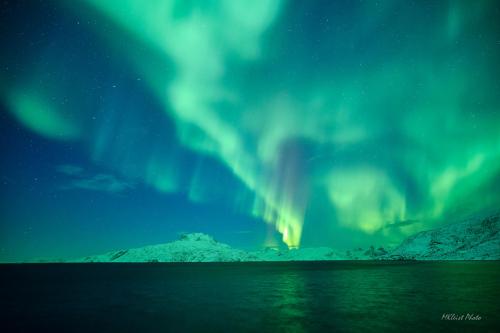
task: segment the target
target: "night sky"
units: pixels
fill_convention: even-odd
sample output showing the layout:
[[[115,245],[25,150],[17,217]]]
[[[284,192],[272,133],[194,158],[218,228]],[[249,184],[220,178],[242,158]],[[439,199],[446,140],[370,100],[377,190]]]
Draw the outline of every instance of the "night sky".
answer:
[[[500,3],[496,1],[255,1],[156,0],[4,1],[0,2],[0,103],[1,156],[0,171],[0,262],[46,257],[68,258],[171,241],[184,232],[204,232],[236,247],[253,250],[267,246],[352,248],[359,246],[396,244],[409,235],[500,206]]]

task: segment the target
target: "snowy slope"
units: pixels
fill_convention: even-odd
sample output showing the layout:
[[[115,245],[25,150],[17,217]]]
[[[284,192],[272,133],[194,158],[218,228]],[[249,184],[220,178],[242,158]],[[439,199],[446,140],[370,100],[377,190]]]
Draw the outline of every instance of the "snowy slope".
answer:
[[[178,240],[170,243],[155,245],[132,249],[115,251],[100,255],[86,257],[80,260],[75,261],[94,262],[219,262],[248,260],[248,253],[232,248],[228,245],[215,241],[211,236],[200,233],[195,233],[184,235]]]
[[[261,251],[256,252],[252,252],[253,257],[255,257],[255,260],[262,261],[308,261],[339,260],[344,260],[348,259],[345,253],[338,251],[332,249],[327,247],[321,247],[317,248],[306,248],[286,250],[282,250],[268,249]]]
[[[429,260],[500,260],[500,214],[497,213],[486,217],[475,217],[455,224],[447,225],[437,229],[421,232],[409,237],[398,247],[387,256],[387,259],[406,259]]]
[[[421,232],[407,238],[402,244],[392,251],[387,251],[383,248],[377,248],[371,247],[367,249],[358,248],[350,251],[339,251],[327,247],[281,250],[268,248],[260,251],[251,252],[235,249],[226,244],[218,242],[208,235],[197,233],[183,235],[179,240],[169,243],[125,250],[113,251],[105,254],[87,257],[69,262],[224,262],[247,261],[277,261],[368,260],[372,259],[395,260],[473,260],[500,259],[500,213],[483,217],[476,217],[454,224],[447,225],[437,229]]]
[[[170,243],[155,245],[132,249],[113,251],[100,255],[84,257],[83,259],[71,260],[71,262],[216,262],[257,261],[287,261],[326,260],[373,259],[377,254],[372,253],[368,250],[359,249],[351,252],[337,251],[327,247],[294,249],[290,250],[281,250],[269,248],[259,251],[249,252],[232,248],[228,245],[216,241],[211,236],[200,233],[194,233],[181,236],[179,240]]]
[[[211,236],[199,233],[194,233],[182,236],[179,240],[170,243],[155,245],[132,249],[113,251],[102,255],[90,256],[76,260],[72,262],[225,262],[248,261],[290,261],[313,260],[336,260],[349,259],[344,253],[336,252],[329,248],[298,249],[296,250],[277,250],[269,248],[261,251],[249,252],[232,248],[228,245],[215,241]]]

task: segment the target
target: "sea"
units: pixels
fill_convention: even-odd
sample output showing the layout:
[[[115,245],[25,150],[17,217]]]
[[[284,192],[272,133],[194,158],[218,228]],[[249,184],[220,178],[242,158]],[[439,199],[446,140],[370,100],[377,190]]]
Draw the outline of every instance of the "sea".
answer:
[[[0,264],[0,332],[274,332],[500,332],[500,262],[486,261],[422,262],[418,261],[332,261],[326,262],[208,263],[96,263],[74,264]]]

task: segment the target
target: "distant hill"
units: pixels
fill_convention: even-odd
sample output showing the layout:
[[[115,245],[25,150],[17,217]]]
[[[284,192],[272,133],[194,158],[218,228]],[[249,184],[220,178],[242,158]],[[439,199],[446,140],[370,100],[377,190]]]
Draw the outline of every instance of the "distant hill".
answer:
[[[372,249],[364,250],[360,248],[352,251],[338,251],[327,247],[294,249],[288,250],[280,250],[272,248],[267,248],[260,251],[249,252],[233,248],[226,244],[218,242],[212,237],[208,235],[200,233],[184,234],[177,240],[173,242],[137,248],[114,251],[100,255],[90,256],[75,260],[70,260],[67,262],[235,262],[242,261],[246,262],[255,261],[286,261],[341,260],[372,259],[376,254],[387,253]]]
[[[181,236],[179,240],[169,243],[109,252],[101,255],[91,256],[66,262],[203,262],[300,261],[347,260],[371,260],[375,259],[388,260],[500,260],[500,213],[483,217],[476,217],[457,223],[448,225],[432,230],[420,232],[407,238],[398,247],[391,251],[381,248],[356,249],[349,251],[339,251],[327,247],[280,250],[268,248],[260,251],[249,252],[233,248],[226,244],[220,243],[210,236],[202,233],[194,233]]]
[[[444,226],[437,229],[427,231],[423,231],[409,237],[398,247],[387,256],[388,259],[443,260],[500,260],[500,214],[498,213],[485,217],[474,217],[461,222]]]

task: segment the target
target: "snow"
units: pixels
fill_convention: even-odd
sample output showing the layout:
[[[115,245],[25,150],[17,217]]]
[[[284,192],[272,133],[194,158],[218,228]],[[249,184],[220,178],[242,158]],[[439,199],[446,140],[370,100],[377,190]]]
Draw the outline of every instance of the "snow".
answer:
[[[100,255],[84,257],[83,259],[73,260],[73,262],[232,262],[243,261],[247,262],[252,261],[288,261],[327,260],[372,259],[373,255],[367,255],[365,250],[360,249],[352,253],[343,251],[339,251],[326,247],[283,250],[268,248],[258,251],[249,252],[232,248],[228,245],[214,240],[211,236],[199,233],[182,235],[179,240],[170,243],[155,245],[132,249],[113,251]]]
[[[283,250],[268,248],[259,251],[249,252],[233,248],[226,244],[218,242],[211,236],[200,233],[195,233],[182,235],[179,240],[170,243],[155,245],[132,249],[120,250],[70,261],[71,262],[201,262],[298,261],[349,260],[371,260],[375,259],[390,260],[473,260],[500,259],[500,213],[483,217],[476,217],[454,224],[447,225],[434,230],[420,232],[408,238],[391,252],[381,247],[377,248],[372,246],[367,249],[358,248],[350,251],[341,251],[326,247]]]
[[[101,255],[86,257],[80,260],[86,262],[214,262],[239,261],[244,260],[249,256],[245,251],[234,249],[228,245],[215,241],[211,236],[200,233],[194,233],[192,234],[182,235],[179,240],[169,243],[149,246],[126,250],[114,251]]]
[[[444,226],[434,230],[420,232],[408,238],[398,247],[387,256],[391,259],[441,260],[500,260],[500,214],[497,213],[486,217],[473,217],[459,223]]]

